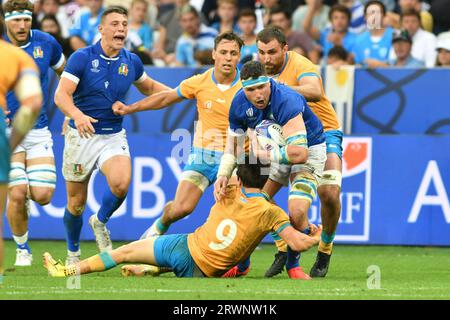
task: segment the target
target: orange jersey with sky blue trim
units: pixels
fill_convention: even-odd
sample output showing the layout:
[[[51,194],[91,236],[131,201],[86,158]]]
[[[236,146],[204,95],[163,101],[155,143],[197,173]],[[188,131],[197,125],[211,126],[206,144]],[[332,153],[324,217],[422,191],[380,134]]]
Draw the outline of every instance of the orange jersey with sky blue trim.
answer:
[[[309,59],[293,51],[288,51],[285,63],[279,75],[273,77],[274,79],[289,86],[298,86],[298,82],[302,77],[309,76],[316,76],[321,79],[321,77],[317,66],[312,63]],[[330,101],[325,95],[323,85],[321,80],[321,88],[323,95],[319,102],[307,102],[311,109],[318,117],[321,121],[325,131],[340,129],[340,125],[335,111]]]
[[[224,200],[215,204],[212,208],[206,222],[193,233],[188,235],[188,246],[191,255],[196,264],[207,277],[218,277],[222,275],[230,268],[249,256],[258,245],[267,233],[274,231],[280,233],[285,227],[290,226],[288,215],[279,207],[267,201],[262,193],[246,194],[235,185],[228,187],[226,196]]]
[[[177,93],[181,97],[189,99],[197,99],[197,108],[199,116],[199,120],[196,127],[194,138],[193,147],[223,152],[225,147],[228,127],[229,125],[229,110],[234,96],[238,90],[242,87],[238,71],[235,78],[230,87],[222,91],[214,76],[214,67],[199,75],[193,76],[181,82],[177,89]]]
[[[17,81],[24,72],[32,72],[38,74],[38,70],[36,65],[32,58],[23,50],[10,44],[3,40],[0,40],[0,108],[6,109],[6,95],[9,90],[13,89]]]

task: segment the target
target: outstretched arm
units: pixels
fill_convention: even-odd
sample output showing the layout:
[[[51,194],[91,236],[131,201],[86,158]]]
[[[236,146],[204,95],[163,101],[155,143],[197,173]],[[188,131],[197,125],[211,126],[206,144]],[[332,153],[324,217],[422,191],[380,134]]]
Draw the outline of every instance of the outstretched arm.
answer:
[[[279,235],[293,251],[306,251],[315,245],[319,243],[321,235],[322,230],[322,226],[320,225],[317,227],[311,223],[310,228],[311,232],[310,235],[306,235],[298,231],[291,226],[284,228],[279,234]]]

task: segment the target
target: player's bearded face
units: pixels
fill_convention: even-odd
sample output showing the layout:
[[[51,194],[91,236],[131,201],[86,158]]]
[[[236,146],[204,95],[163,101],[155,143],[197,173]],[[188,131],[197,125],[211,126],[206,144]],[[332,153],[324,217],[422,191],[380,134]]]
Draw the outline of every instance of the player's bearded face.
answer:
[[[268,75],[274,75],[280,72],[285,60],[285,55],[288,49],[287,44],[283,47],[275,38],[267,43],[263,43],[262,41],[257,41],[259,59],[264,65],[266,71]]]
[[[29,36],[30,31],[32,22],[31,18],[19,18],[17,19],[13,19],[7,22],[6,23],[8,31],[8,34],[16,41],[20,43],[26,42]]]
[[[117,13],[111,13],[106,17],[104,21],[100,26],[99,30],[102,36],[106,43],[115,50],[119,50],[123,48],[125,44],[126,39],[128,30],[128,22],[127,17],[121,14]]]
[[[270,87],[270,83],[266,83],[262,84],[250,87],[244,88],[244,92],[247,98],[256,108],[260,109],[264,109],[268,104],[270,96],[271,91]]]
[[[217,48],[213,50],[212,56],[215,62],[215,67],[218,68],[218,71],[224,74],[232,74],[236,69],[236,67],[240,59],[240,52],[238,44],[235,41],[223,40],[217,45]]]

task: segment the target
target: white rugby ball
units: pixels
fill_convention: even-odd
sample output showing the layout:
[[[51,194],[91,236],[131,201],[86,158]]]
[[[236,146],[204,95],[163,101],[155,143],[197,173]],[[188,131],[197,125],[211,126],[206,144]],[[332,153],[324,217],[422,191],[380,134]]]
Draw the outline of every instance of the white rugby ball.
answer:
[[[282,127],[278,124],[271,120],[264,120],[258,124],[255,128],[255,132],[257,140],[260,146],[265,150],[270,151],[276,147],[281,147],[286,145],[286,142],[283,136]]]

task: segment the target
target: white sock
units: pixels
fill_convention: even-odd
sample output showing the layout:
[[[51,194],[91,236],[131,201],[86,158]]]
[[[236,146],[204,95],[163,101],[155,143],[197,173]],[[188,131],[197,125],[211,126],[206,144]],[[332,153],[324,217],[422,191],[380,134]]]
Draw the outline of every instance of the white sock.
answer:
[[[28,240],[28,230],[26,233],[21,236],[17,236],[13,234],[13,238],[16,243],[16,244],[20,245],[24,245]]]
[[[75,252],[68,250],[67,251],[67,255],[70,256],[79,256],[81,255],[81,251],[79,248],[79,250]]]

